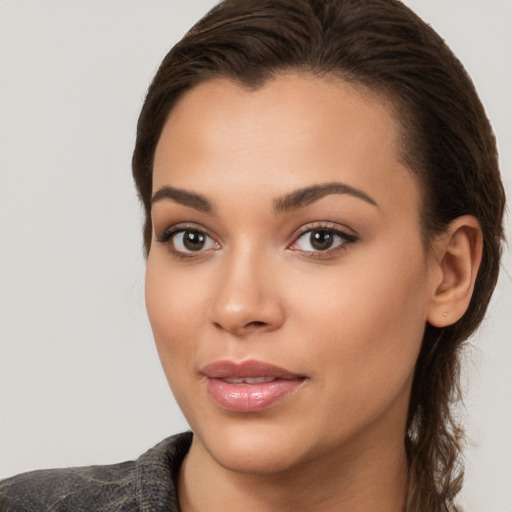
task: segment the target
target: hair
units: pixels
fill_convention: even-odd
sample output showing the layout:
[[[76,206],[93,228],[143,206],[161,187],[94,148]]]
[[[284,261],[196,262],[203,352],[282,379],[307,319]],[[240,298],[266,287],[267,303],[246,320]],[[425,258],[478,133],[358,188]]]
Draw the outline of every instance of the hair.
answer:
[[[255,90],[277,74],[285,72],[305,72],[321,78],[335,77],[378,93],[389,101],[401,127],[400,148],[402,158],[419,182],[423,193],[422,226],[427,241],[447,228],[452,220],[467,213],[479,221],[483,236],[483,257],[470,304],[464,316],[454,324],[440,329],[427,323],[414,377],[408,414],[405,444],[408,456],[409,472],[406,512],[456,511],[454,498],[462,486],[463,468],[461,457],[463,430],[454,415],[454,405],[460,399],[459,370],[461,348],[481,322],[497,281],[503,236],[504,191],[500,178],[496,145],[492,129],[471,80],[460,63],[438,34],[398,0],[225,0],[203,17],[164,58],[150,86],[139,118],[133,160],[133,176],[145,211],[144,244],[147,255],[151,244],[151,202],[153,157],[166,119],[180,97],[195,86],[213,78],[227,78]]]

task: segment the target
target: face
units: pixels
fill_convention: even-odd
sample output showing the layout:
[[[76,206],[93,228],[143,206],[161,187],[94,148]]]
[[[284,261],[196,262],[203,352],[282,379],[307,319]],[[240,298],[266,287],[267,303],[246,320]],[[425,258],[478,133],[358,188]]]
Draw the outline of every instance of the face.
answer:
[[[176,399],[195,434],[194,446],[218,465],[241,472],[278,472],[325,457],[347,457],[402,446],[412,377],[423,334],[430,293],[430,264],[421,239],[419,185],[402,163],[397,148],[397,124],[384,100],[343,82],[290,74],[276,77],[257,90],[247,90],[227,80],[211,80],[187,92],[170,114],[155,152],[152,215],[154,233],[147,264],[146,299],[148,312],[163,367]]]

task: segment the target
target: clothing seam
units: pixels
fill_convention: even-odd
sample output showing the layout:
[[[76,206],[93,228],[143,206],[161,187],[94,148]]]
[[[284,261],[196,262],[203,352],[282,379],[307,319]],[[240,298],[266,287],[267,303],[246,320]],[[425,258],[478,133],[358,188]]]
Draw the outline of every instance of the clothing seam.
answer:
[[[135,465],[134,473],[132,479],[133,493],[137,501],[138,507],[139,512],[144,512],[143,506],[142,495],[141,472],[139,465],[139,459],[137,459]]]

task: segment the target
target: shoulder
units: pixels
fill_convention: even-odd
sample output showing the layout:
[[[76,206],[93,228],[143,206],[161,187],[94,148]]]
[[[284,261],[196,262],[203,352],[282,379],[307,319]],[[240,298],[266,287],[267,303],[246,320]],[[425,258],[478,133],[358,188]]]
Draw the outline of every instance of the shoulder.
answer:
[[[98,510],[116,501],[125,505],[133,503],[132,507],[125,510],[139,510],[136,506],[136,496],[133,490],[133,484],[135,461],[107,466],[97,466],[36,471],[21,474],[0,482],[0,509],[8,511],[62,510]]]
[[[179,510],[177,503],[176,483],[180,465],[189,448],[192,437],[191,432],[169,437],[135,460],[111,465],[33,471],[14,476],[0,482],[0,511],[5,512],[38,512],[47,511],[58,512],[71,511],[92,512],[109,510],[123,512],[156,512],[160,510]]]

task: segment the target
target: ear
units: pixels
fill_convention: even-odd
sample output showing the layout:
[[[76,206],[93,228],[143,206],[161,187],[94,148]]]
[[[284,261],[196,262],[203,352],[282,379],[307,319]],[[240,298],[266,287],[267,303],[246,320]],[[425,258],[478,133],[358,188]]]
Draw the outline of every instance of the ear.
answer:
[[[481,262],[483,245],[481,228],[475,217],[468,215],[457,218],[450,223],[448,230],[438,237],[434,243],[433,254],[432,290],[427,319],[430,324],[437,327],[443,327],[453,324],[463,316],[470,302],[478,270]]]

